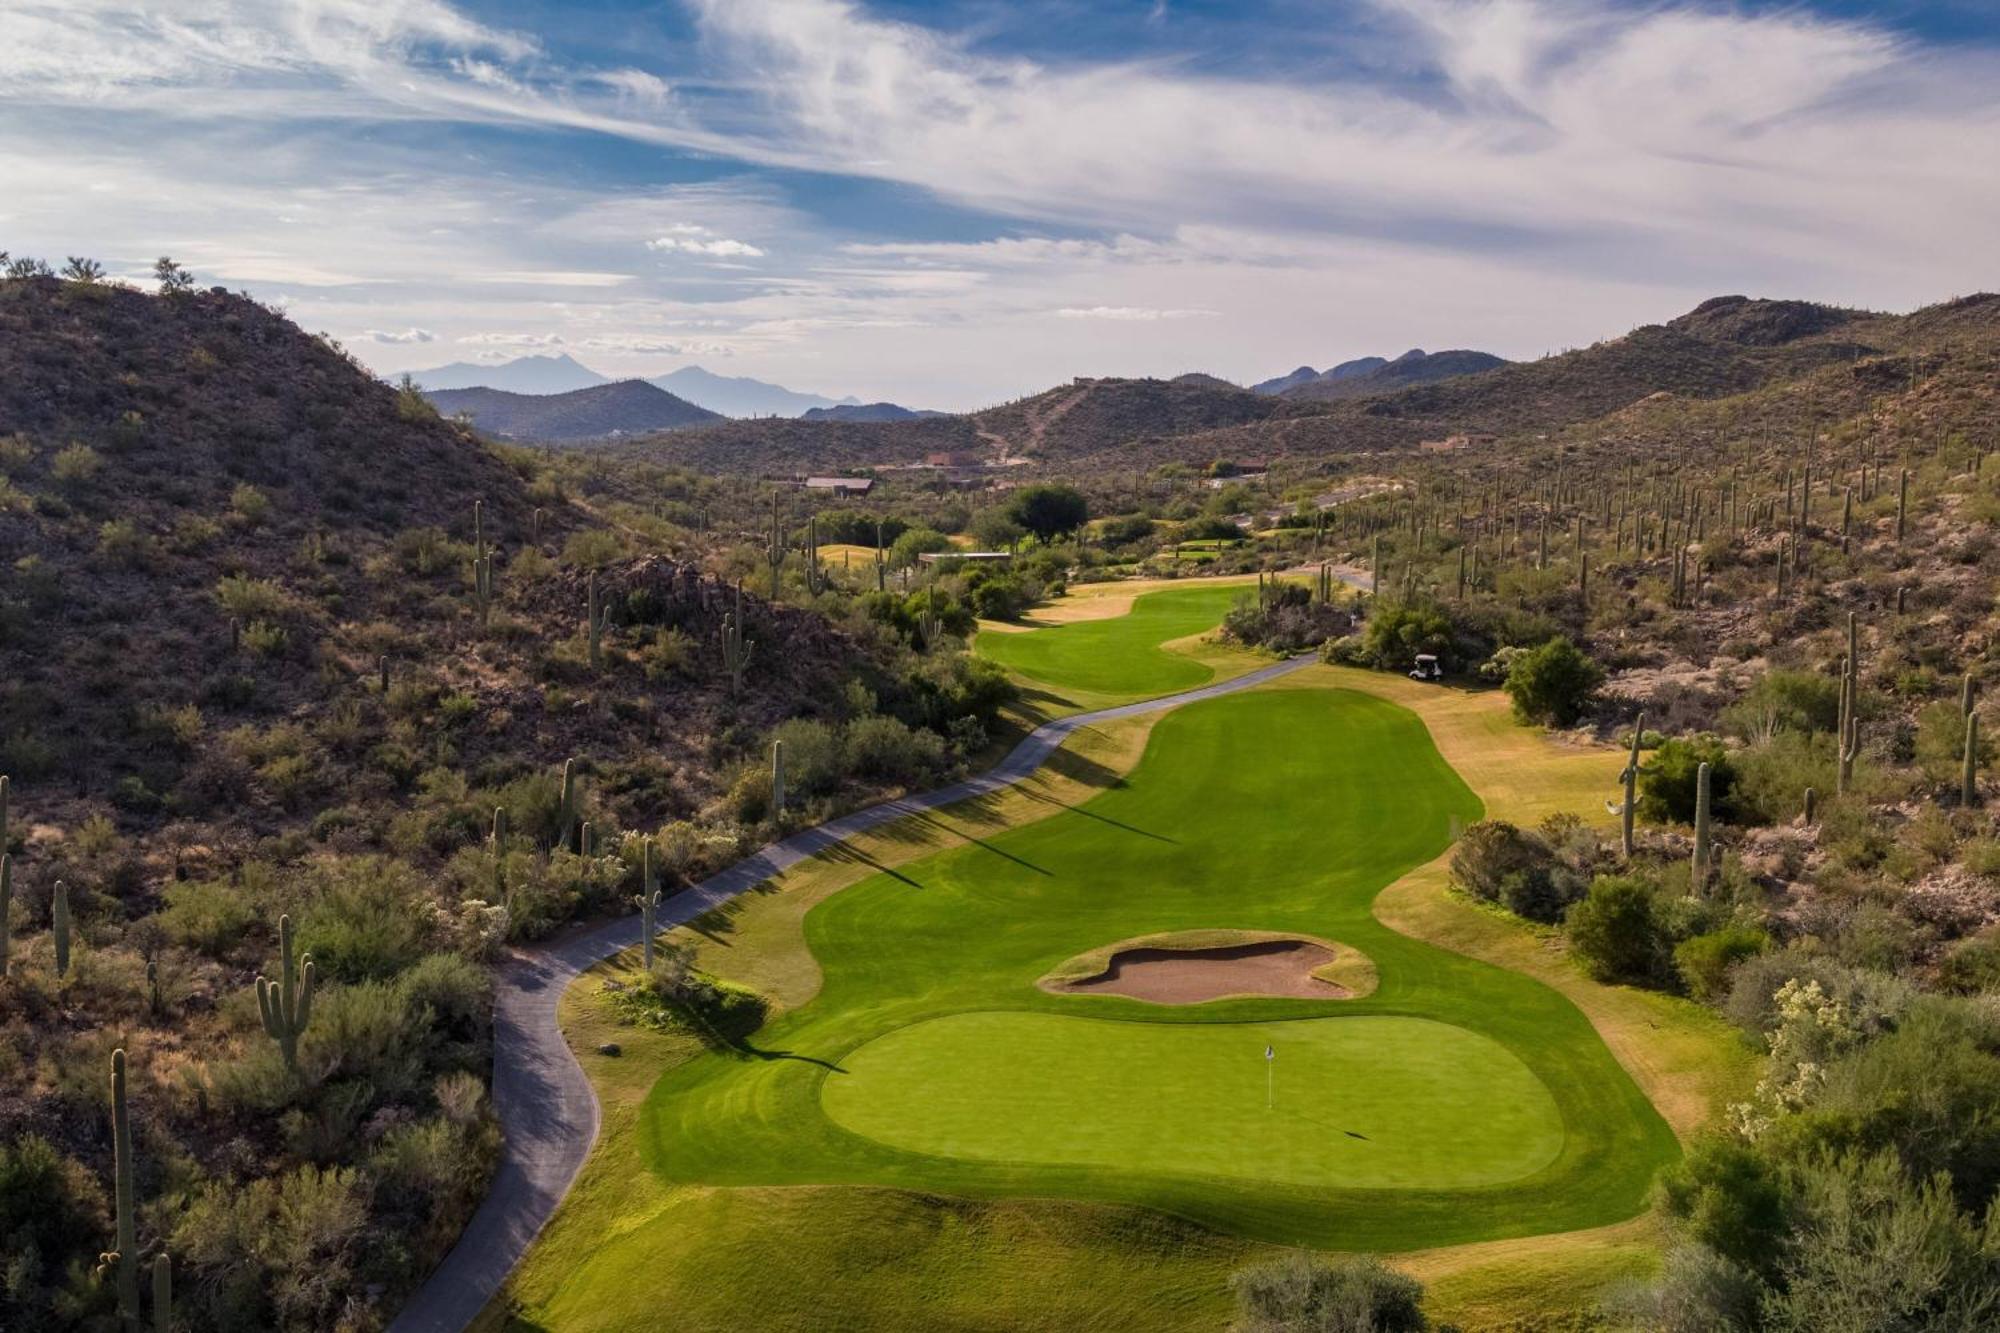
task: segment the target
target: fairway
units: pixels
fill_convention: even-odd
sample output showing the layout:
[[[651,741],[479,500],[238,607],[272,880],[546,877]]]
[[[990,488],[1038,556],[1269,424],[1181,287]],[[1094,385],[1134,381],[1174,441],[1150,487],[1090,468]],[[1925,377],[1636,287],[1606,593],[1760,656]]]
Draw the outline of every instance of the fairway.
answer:
[[[716,1186],[875,1185],[970,1197],[1049,1197],[1157,1208],[1242,1236],[1285,1243],[1390,1250],[1584,1227],[1627,1218],[1641,1210],[1655,1169],[1677,1151],[1671,1133],[1572,1004],[1548,986],[1392,932],[1369,909],[1382,887],[1438,854],[1482,809],[1408,710],[1351,690],[1264,689],[1186,706],[1159,721],[1138,767],[1082,804],[864,879],[816,905],[803,922],[823,983],[810,1001],[780,1015],[739,1048],[706,1054],[667,1071],[646,1099],[639,1128],[642,1159],[667,1182]],[[1050,994],[1036,982],[1067,961],[1135,937],[1220,929],[1336,939],[1376,964],[1378,988],[1354,999],[1253,997],[1165,1007],[1111,995]],[[1262,1049],[1278,1047],[1283,1108],[1262,1112]]]
[[[1127,615],[1042,627],[1024,632],[984,631],[974,640],[977,652],[1035,681],[1064,689],[1103,695],[1155,696],[1194,688],[1209,682],[1216,673],[1210,665],[1161,646],[1217,627],[1236,600],[1255,591],[1239,582],[1168,589],[1138,596]]]
[[[1393,1016],[1324,1018],[1267,1023],[1160,1024],[1010,1012],[957,1014],[913,1024],[863,1046],[842,1062],[846,1076],[826,1079],[822,1096],[828,1115],[842,1127],[888,1145],[935,1155],[1054,1165],[1081,1165],[1325,1187],[1426,1188],[1498,1184],[1528,1175],[1554,1158],[1564,1141],[1560,1113],[1548,1092],[1521,1062],[1491,1039],[1431,1020]]]

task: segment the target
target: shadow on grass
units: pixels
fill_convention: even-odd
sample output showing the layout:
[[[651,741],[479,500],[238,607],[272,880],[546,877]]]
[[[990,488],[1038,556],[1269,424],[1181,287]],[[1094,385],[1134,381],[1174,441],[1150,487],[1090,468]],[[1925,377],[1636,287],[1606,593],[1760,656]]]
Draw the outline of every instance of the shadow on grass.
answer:
[[[864,865],[914,888],[923,888],[924,884],[849,843],[843,842],[827,847],[818,855],[829,862]]]

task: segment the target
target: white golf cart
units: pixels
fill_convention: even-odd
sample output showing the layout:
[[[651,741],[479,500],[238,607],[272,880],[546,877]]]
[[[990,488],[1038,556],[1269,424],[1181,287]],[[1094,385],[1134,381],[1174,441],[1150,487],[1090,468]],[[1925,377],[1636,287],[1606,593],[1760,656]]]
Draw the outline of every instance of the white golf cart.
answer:
[[[1411,679],[1422,681],[1434,681],[1442,679],[1441,665],[1438,656],[1434,654],[1423,653],[1416,656],[1415,665],[1408,673]]]

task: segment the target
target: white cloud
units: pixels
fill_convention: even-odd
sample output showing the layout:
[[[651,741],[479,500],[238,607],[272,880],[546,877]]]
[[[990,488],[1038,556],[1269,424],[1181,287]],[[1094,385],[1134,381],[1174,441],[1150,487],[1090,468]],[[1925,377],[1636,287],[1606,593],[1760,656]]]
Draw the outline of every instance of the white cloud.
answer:
[[[566,341],[560,334],[546,333],[539,334],[527,333],[478,332],[459,335],[454,341],[462,345],[524,349],[562,347]]]
[[[582,271],[499,270],[468,273],[461,276],[466,280],[483,283],[531,286],[599,288],[618,286],[632,281],[632,275],[609,272]]]
[[[1061,318],[1124,321],[1148,321],[1175,320],[1216,315],[1217,311],[1197,308],[1171,309],[1144,307],[1099,305],[1090,307],[1062,307],[1054,312]]]
[[[765,251],[746,242],[728,238],[707,238],[683,236],[662,236],[646,242],[646,248],[656,252],[675,252],[714,257],[764,257]]]
[[[412,327],[401,331],[367,330],[355,336],[359,339],[386,345],[409,345],[430,343],[436,341],[436,335],[430,330]]]

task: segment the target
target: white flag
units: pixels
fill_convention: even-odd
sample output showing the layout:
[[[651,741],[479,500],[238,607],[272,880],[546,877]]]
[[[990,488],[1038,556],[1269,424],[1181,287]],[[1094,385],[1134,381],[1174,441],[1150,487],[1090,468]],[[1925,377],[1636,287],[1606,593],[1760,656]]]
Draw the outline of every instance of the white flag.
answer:
[[[1267,1061],[1275,1060],[1275,1051],[1273,1046],[1267,1045],[1266,1056]]]

